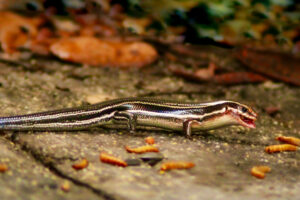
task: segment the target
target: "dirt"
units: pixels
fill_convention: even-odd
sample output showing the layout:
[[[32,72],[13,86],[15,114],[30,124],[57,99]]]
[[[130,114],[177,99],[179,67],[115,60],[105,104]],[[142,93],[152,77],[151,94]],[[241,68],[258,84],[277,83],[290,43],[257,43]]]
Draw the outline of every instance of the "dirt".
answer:
[[[5,163],[9,166],[9,171],[0,174],[1,199],[109,199],[113,200],[156,199],[231,199],[298,199],[300,194],[299,152],[288,152],[269,154],[264,152],[265,146],[279,143],[274,138],[279,135],[300,137],[300,88],[272,81],[260,84],[249,84],[226,87],[207,84],[192,83],[171,75],[165,71],[163,61],[143,69],[137,70],[120,70],[108,68],[98,68],[76,65],[46,58],[31,58],[15,63],[0,62],[0,107],[2,116],[16,115],[76,106],[118,98],[137,96],[146,96],[183,101],[200,102],[227,99],[238,101],[251,106],[259,115],[256,129],[251,130],[236,126],[194,134],[191,139],[180,133],[172,132],[139,130],[132,134],[127,130],[104,129],[98,128],[85,131],[63,132],[2,132],[0,138],[0,162]],[[124,145],[138,146],[145,144],[143,139],[148,136],[153,136],[165,160],[184,160],[194,162],[196,166],[188,170],[177,170],[161,173],[159,169],[160,163],[152,167],[146,164],[124,168],[101,163],[98,158],[101,151],[106,151],[124,159],[138,157],[125,151]],[[250,169],[256,165],[266,165],[272,168],[263,181],[250,175]],[[82,158],[87,158],[89,166],[82,170],[76,171],[71,166]],[[69,192],[62,191],[60,187],[66,180],[71,184]],[[266,112],[267,107],[279,108],[278,113],[270,115]]]

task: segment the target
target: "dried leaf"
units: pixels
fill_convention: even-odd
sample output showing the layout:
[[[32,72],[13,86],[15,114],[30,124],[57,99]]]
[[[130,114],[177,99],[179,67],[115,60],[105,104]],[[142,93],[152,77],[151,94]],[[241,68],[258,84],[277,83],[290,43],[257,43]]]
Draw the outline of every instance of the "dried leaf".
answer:
[[[136,42],[108,41],[99,39],[92,37],[74,37],[62,39],[54,43],[50,48],[52,53],[64,60],[92,65],[110,66],[123,68],[136,67],[142,67],[153,62],[157,57],[157,53],[155,49],[150,45],[146,43],[137,41]]]
[[[0,11],[0,40],[1,46],[4,51],[8,53],[13,53],[16,49],[17,48],[25,44],[30,37],[34,37],[37,33],[37,26],[43,21],[39,18],[29,18],[21,16],[11,12],[6,11],[2,11],[1,13]]]
[[[296,57],[291,54],[289,54],[267,50],[255,49],[245,47],[241,50],[237,51],[235,55],[239,60],[253,70],[257,72],[275,79],[279,80],[299,86],[300,84],[300,58]]]

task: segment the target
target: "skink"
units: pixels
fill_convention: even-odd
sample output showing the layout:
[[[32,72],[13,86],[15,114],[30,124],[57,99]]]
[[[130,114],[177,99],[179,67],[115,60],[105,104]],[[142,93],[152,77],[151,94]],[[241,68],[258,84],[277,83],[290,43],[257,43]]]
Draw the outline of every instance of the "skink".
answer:
[[[118,99],[81,107],[64,109],[17,116],[4,117],[0,117],[0,130],[33,131],[62,131],[86,129],[95,126],[127,124],[130,130],[134,131],[137,126],[146,127],[148,126],[171,130],[182,131],[189,137],[192,131],[207,130],[230,125],[240,125],[251,128],[255,128],[255,122],[257,115],[250,107],[233,101],[219,101],[207,103],[177,103],[155,99],[143,98],[126,98],[124,99]]]

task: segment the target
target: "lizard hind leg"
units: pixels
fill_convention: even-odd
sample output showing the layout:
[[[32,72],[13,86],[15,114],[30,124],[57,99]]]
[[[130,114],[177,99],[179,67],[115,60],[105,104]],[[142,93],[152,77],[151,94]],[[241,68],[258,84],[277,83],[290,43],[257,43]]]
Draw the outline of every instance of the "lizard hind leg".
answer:
[[[127,124],[128,128],[130,132],[135,132],[136,128],[137,121],[137,117],[133,114],[125,111],[119,111],[114,114],[113,118],[118,124],[118,120],[120,122],[124,122],[124,120]]]

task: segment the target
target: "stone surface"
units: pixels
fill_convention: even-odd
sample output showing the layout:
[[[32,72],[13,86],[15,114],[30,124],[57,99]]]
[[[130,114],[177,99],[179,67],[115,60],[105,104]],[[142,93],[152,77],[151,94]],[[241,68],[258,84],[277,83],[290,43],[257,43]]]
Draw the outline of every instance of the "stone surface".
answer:
[[[79,186],[61,176],[59,176],[55,173],[25,152],[17,147],[19,146],[3,138],[0,138],[0,163],[4,163],[8,166],[8,170],[6,172],[0,173],[0,194],[1,200],[12,199],[65,199],[67,198],[72,199],[101,199],[100,197],[87,187]],[[61,190],[61,185],[66,181],[70,182],[70,189],[68,193]]]
[[[259,114],[256,130],[250,130],[239,127],[232,127],[194,134],[190,140],[180,133],[161,131],[138,131],[133,134],[125,130],[103,129],[99,128],[85,131],[67,132],[3,132],[0,139],[0,161],[7,163],[11,169],[0,176],[1,199],[14,199],[21,196],[32,199],[93,199],[158,199],[231,199],[298,199],[300,194],[300,156],[299,152],[287,152],[270,155],[264,152],[264,146],[278,143],[274,138],[279,135],[300,137],[300,89],[283,84],[270,82],[254,85],[249,84],[227,87],[191,83],[165,73],[161,64],[141,70],[118,71],[114,69],[81,67],[53,60],[38,58],[27,61],[26,67],[1,63],[0,80],[0,100],[1,115],[5,116],[17,114],[22,114],[74,106],[117,98],[132,96],[150,96],[160,98],[199,102],[223,99],[236,100],[252,106]],[[188,170],[176,170],[163,173],[159,171],[160,163],[152,167],[145,163],[139,166],[123,168],[99,162],[99,153],[105,151],[123,159],[139,157],[126,152],[124,146],[140,146],[145,144],[144,138],[150,135],[154,138],[165,160],[184,160],[194,162],[196,166]],[[273,169],[262,181],[251,176],[250,169],[255,165],[267,165]],[[80,158],[87,158],[89,166],[82,170],[76,171],[71,166]],[[280,107],[280,112],[273,117],[269,116],[264,110],[270,106]],[[66,180],[71,182],[71,189],[69,193],[62,192],[58,187]]]

